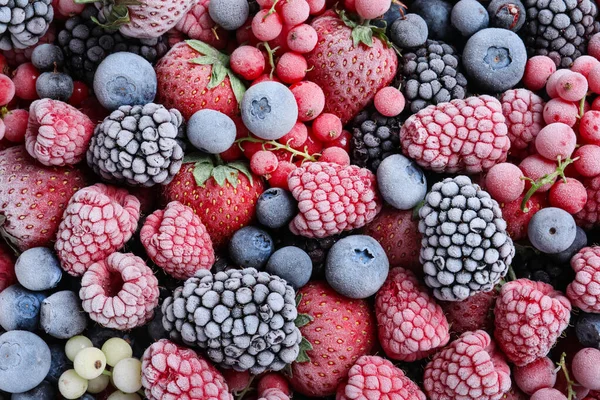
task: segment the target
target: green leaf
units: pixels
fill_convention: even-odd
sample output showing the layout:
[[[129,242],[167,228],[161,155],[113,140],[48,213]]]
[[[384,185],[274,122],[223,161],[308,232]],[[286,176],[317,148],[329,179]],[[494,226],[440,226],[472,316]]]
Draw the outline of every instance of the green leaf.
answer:
[[[358,26],[358,24],[354,21],[349,18],[345,11],[346,10],[338,10],[336,7],[336,11],[338,15],[344,24],[352,29]]]
[[[362,43],[369,47],[373,47],[373,32],[371,28],[367,26],[360,25],[352,30],[352,35],[354,46],[355,47]]]
[[[192,163],[192,162],[197,164],[201,163],[205,163],[213,165],[213,161],[211,157],[208,155],[204,153],[198,152],[192,152],[194,153],[189,153],[185,155],[182,161],[182,163]]]
[[[235,169],[228,166],[227,167],[226,180],[235,188],[237,188],[239,171]]]
[[[224,186],[225,182],[227,178],[227,167],[225,166],[218,166],[213,169],[212,175],[216,182],[219,186]]]
[[[295,303],[297,307],[299,306],[302,299],[302,294],[300,293],[298,293],[295,298]]]
[[[186,44],[187,44],[193,49],[203,55],[210,56],[214,58],[219,59],[219,55],[221,54],[218,50],[211,46],[199,40],[186,40]]]
[[[228,69],[224,65],[219,63],[212,64],[211,78],[207,86],[208,90],[216,87],[222,83],[227,75]]]
[[[93,3],[99,0],[74,0],[74,3],[79,4],[86,4]]]
[[[142,2],[141,2],[137,0],[117,0],[116,3],[116,4],[120,5],[129,6],[133,6],[142,5]]]
[[[307,314],[298,314],[298,315],[295,321],[294,320],[296,327],[300,328],[308,324],[313,321],[313,317]]]
[[[188,61],[191,63],[202,65],[212,65],[219,61],[215,58],[211,56],[207,56],[203,55]]]
[[[308,351],[313,350],[313,346],[312,345],[307,339],[303,337],[301,342],[299,346],[300,350],[297,359],[296,357],[296,362],[300,363],[309,362],[310,362],[310,358],[307,353]]]
[[[238,78],[233,72],[229,71],[227,75],[229,76],[231,86],[235,96],[239,106],[240,104],[241,106],[241,102],[244,95],[246,91],[246,88],[244,84],[241,79]]]
[[[245,175],[248,179],[252,187],[253,183],[253,179],[252,174],[249,168],[248,164],[245,163],[240,161],[229,162],[228,166],[237,170]]]
[[[214,170],[213,164],[203,163],[197,163],[193,171],[193,175],[198,186],[204,186],[206,181],[210,178]]]

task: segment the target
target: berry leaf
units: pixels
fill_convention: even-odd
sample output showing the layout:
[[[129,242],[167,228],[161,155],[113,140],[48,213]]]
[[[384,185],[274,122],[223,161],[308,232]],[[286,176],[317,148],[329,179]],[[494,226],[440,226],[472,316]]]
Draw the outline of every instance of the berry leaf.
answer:
[[[252,187],[253,185],[253,177],[251,172],[247,164],[239,161],[229,162],[228,166],[237,170],[245,175],[248,179],[251,185]]]
[[[352,30],[352,35],[354,47],[357,47],[361,43],[362,43],[369,47],[373,47],[373,32],[370,27],[361,25],[360,25]]]
[[[218,166],[213,169],[212,174],[213,177],[216,182],[219,186],[223,186],[225,184],[227,177],[227,167],[225,166]]]
[[[228,71],[224,65],[220,63],[215,63],[212,65],[211,78],[207,86],[208,89],[212,89],[220,85],[224,80],[227,75]]]
[[[296,327],[300,328],[308,324],[313,321],[313,317],[307,314],[298,314],[298,315],[295,321],[294,320]]]
[[[239,106],[240,104],[241,106],[241,102],[244,95],[246,91],[246,88],[244,84],[241,79],[236,76],[233,72],[229,71],[228,72],[228,78],[229,76],[231,86],[235,96]]]
[[[239,171],[235,169],[228,166],[227,167],[226,180],[235,188],[237,188]]]
[[[302,337],[302,340],[299,346],[299,352],[298,357],[297,357],[295,362],[302,363],[306,362],[310,362],[310,358],[307,353],[308,351],[313,350],[313,346],[312,345],[306,338]]]
[[[206,154],[198,152],[193,152],[195,153],[190,153],[185,155],[182,161],[183,164],[188,163],[197,163],[195,164],[202,163],[213,164],[213,162],[211,158]]]
[[[205,183],[211,176],[215,167],[210,163],[197,163],[194,168],[193,175],[197,185],[204,187]]]
[[[186,44],[199,53],[217,60],[219,60],[220,55],[223,55],[218,50],[211,46],[199,40],[186,40]]]

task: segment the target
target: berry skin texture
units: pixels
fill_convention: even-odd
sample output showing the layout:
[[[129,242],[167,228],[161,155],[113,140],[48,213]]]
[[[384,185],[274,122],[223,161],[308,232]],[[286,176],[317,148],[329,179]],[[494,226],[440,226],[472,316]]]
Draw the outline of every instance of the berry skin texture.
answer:
[[[389,9],[391,5],[391,0],[355,0],[355,7],[357,12],[360,16],[365,19],[374,19],[386,13]]]
[[[511,388],[510,370],[501,353],[497,352],[494,343],[485,331],[479,330],[474,332],[466,332],[444,349],[436,354],[428,364],[425,369],[423,386],[427,395],[430,400],[469,400],[473,399],[488,400],[500,400]],[[470,372],[463,374],[462,370]]]
[[[4,242],[0,242],[0,293],[5,289],[13,284],[17,282],[15,271],[15,261],[14,257],[13,252]]]
[[[574,126],[578,115],[578,108],[576,104],[562,99],[554,98],[547,102],[544,108],[543,113],[544,121],[548,124],[559,122],[566,124],[571,127]]]
[[[56,253],[61,262],[62,268],[72,276],[80,276],[95,262],[103,260],[111,254],[125,245],[136,230],[140,212],[140,202],[135,196],[131,195],[124,189],[102,184],[96,184],[80,190],[70,199],[57,233],[57,240],[55,246]]]
[[[400,114],[404,110],[405,104],[405,99],[401,91],[393,87],[387,87],[378,91],[374,99],[374,105],[377,111],[384,116],[389,117],[394,117]]]
[[[351,162],[349,155],[345,150],[339,147],[330,147],[323,150],[320,158],[319,159],[320,162],[334,163],[343,166],[349,166]]]
[[[317,44],[318,38],[317,33],[313,27],[307,24],[302,24],[297,26],[296,26],[289,31],[287,37],[287,44],[290,50],[302,54],[311,52]]]
[[[199,269],[210,269],[214,262],[215,257],[211,239],[203,223],[190,207],[184,205],[176,200],[167,204],[165,210],[157,210],[147,217],[140,231],[140,239],[149,257],[167,273],[177,279],[184,280],[193,276]]]
[[[586,189],[581,182],[573,178],[567,178],[566,181],[562,180],[557,181],[552,187],[549,193],[549,202],[551,206],[560,208],[571,214],[575,214],[583,209],[587,201],[587,193]]]
[[[25,63],[18,66],[14,71],[12,79],[15,85],[15,96],[24,100],[34,100],[38,98],[36,87],[36,82],[40,74],[40,72],[30,63]]]
[[[278,78],[283,82],[287,84],[291,84],[299,82],[305,77],[308,66],[305,57],[300,54],[292,52],[286,52],[280,57],[276,67],[276,73]]]
[[[318,116],[314,121],[312,127],[312,132],[315,138],[323,142],[328,142],[336,140],[342,133],[343,129],[342,122],[336,115],[328,113],[323,113]]]
[[[401,369],[393,365],[390,361],[378,356],[361,356],[350,370],[348,376],[348,381],[345,386],[341,395],[336,397],[339,400],[370,399],[377,399],[426,400],[426,396],[415,383],[408,378]]]
[[[554,387],[557,377],[556,368],[552,360],[547,357],[542,357],[522,367],[515,367],[513,371],[514,380],[518,387],[525,393],[530,395],[541,389]]]
[[[575,133],[571,127],[563,123],[552,123],[541,129],[535,140],[535,148],[540,155],[550,160],[555,161],[559,156],[561,160],[565,160],[570,157],[575,149],[577,140]]]
[[[153,318],[154,310],[158,305],[159,297],[158,281],[153,272],[142,259],[130,253],[126,254],[115,252],[105,259],[91,265],[83,275],[79,295],[82,301],[82,308],[89,314],[90,318],[105,327],[120,330],[129,330],[145,324]]]
[[[252,32],[257,39],[261,41],[269,41],[278,37],[283,28],[281,18],[277,12],[270,14],[268,9],[263,9],[255,15],[252,21]]]
[[[315,83],[308,81],[302,81],[290,87],[290,90],[293,94],[296,100],[298,107],[298,119],[303,122],[309,121],[315,119],[322,113],[325,106],[325,96],[322,89]]]
[[[278,168],[273,172],[268,180],[269,185],[274,188],[281,188],[289,191],[288,176],[292,171],[296,170],[297,166],[289,161],[283,161],[278,163]]]
[[[287,380],[283,374],[274,372],[270,372],[261,376],[256,389],[258,393],[264,393],[268,390],[272,390],[275,389],[280,391],[287,395],[291,395],[291,391]]]
[[[281,13],[284,24],[291,26],[296,26],[303,23],[308,19],[310,12],[310,7],[308,3],[304,0],[286,0],[281,7]]]
[[[485,187],[488,192],[494,199],[500,203],[505,202],[510,202],[518,199],[523,192],[525,185],[525,181],[522,179],[523,173],[517,166],[511,163],[501,163],[492,167],[488,172],[485,178]]]
[[[7,104],[12,100],[15,95],[15,85],[11,79],[6,75],[0,73],[0,106],[3,106]]]
[[[344,231],[360,228],[373,220],[381,208],[381,201],[378,196],[375,175],[367,169],[358,167],[353,165],[345,167],[336,164],[316,162],[309,162],[291,172],[288,177],[289,189],[294,197],[298,201],[299,213],[290,223],[289,228],[295,234],[312,238],[322,238],[334,235]],[[347,184],[342,186],[342,182],[353,182],[352,198],[345,188]]]
[[[422,167],[437,172],[456,173],[460,172],[475,173],[487,170],[496,164],[505,161],[510,143],[501,104],[497,99],[487,95],[472,97],[463,100],[457,100],[427,107],[407,119],[401,129],[400,138],[404,154],[413,159]]]
[[[576,273],[574,281],[569,284],[566,293],[573,305],[585,312],[592,313],[600,313],[600,295],[596,289],[600,283],[600,247],[596,246],[582,248],[571,260],[571,267]]]
[[[576,224],[572,216],[566,211],[560,208],[554,207],[547,207],[537,212],[532,218],[529,223],[528,230],[528,237],[532,245],[541,252],[549,254],[554,254],[562,252],[569,248],[574,241],[576,236]]]
[[[446,316],[451,332],[460,334],[470,331],[475,331],[480,329],[490,331],[493,327],[493,317],[492,312],[495,300],[498,293],[494,290],[489,292],[480,292],[462,301],[454,302],[439,302]]]
[[[379,340],[387,356],[391,359],[410,362],[427,357],[448,343],[450,339],[448,322],[442,309],[421,285],[413,273],[402,268],[395,268],[390,271],[387,281],[376,294],[375,306],[378,328]]]
[[[579,133],[582,139],[586,142],[592,144],[600,145],[600,111],[592,110],[585,112],[580,122],[579,129]]]
[[[510,150],[510,154],[514,157],[521,159],[535,152],[534,146],[535,138],[544,125],[543,113],[544,105],[543,99],[531,91],[523,89],[511,89],[503,93],[500,100],[502,104],[502,111],[506,119],[506,124],[508,128],[508,136],[511,143]]]
[[[581,74],[587,78],[592,69],[596,66],[600,64],[599,60],[589,55],[583,55],[574,61],[573,65],[571,66],[570,70]],[[586,84],[587,86],[587,81]]]
[[[257,152],[251,157],[250,162],[250,167],[253,173],[261,176],[270,174],[276,170],[278,166],[278,159],[274,152],[266,151],[266,150],[262,150]]]
[[[245,79],[251,81],[259,77],[264,72],[265,66],[265,59],[261,51],[252,46],[240,46],[233,51],[230,58],[230,65],[233,71]]]
[[[585,76],[577,72],[571,72],[562,75],[558,80],[556,90],[559,97],[566,101],[577,102],[586,96],[588,89],[588,83]]]
[[[220,372],[191,349],[181,347],[165,338],[149,346],[144,353],[142,361],[142,383],[146,397],[150,400],[169,400],[173,399],[186,400],[200,399],[209,400],[233,400],[233,396],[229,392],[228,386]]]
[[[570,317],[571,305],[568,299],[550,285],[540,282],[534,282],[527,279],[519,279],[503,285],[495,306],[495,328],[494,335],[498,344],[508,359],[517,366],[523,366],[547,355],[562,332],[567,328]]]
[[[530,400],[567,400],[567,398],[564,394],[557,390],[552,388],[543,388],[534,393],[530,398]]]
[[[275,388],[265,390],[258,399],[259,400],[290,400],[290,398],[287,394],[280,390]]]
[[[571,363],[571,367],[574,377],[579,384],[591,390],[600,390],[600,370],[598,366],[600,362],[600,350],[593,348],[585,348],[576,353]]]
[[[594,177],[600,174],[600,146],[594,145],[583,145],[574,152],[573,159],[578,158],[573,163],[575,170],[581,175],[585,177]]]
[[[5,127],[5,139],[14,143],[24,143],[27,129],[29,114],[27,110],[20,109],[12,110],[5,115],[3,120]]]
[[[523,79],[524,83],[528,90],[537,91],[543,89],[546,85],[549,78],[556,70],[556,66],[553,60],[546,56],[535,56],[528,59],[525,69],[525,73]]]
[[[93,133],[95,125],[90,118],[75,108],[60,101],[48,99],[33,101],[30,107],[28,127],[25,136],[26,149],[31,156],[44,165],[49,166],[57,166],[74,165],[83,160]]]
[[[519,167],[525,176],[535,181],[536,181],[546,175],[553,173],[557,167],[556,163],[537,154],[526,157],[519,165]],[[541,193],[546,192],[550,189],[553,183],[549,183],[540,187],[537,191]],[[531,186],[530,182],[528,180],[525,186],[527,189]]]

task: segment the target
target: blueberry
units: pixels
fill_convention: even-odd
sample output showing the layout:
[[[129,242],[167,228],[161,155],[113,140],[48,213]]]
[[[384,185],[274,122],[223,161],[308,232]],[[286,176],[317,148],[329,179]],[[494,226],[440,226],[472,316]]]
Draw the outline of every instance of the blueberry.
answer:
[[[430,39],[440,39],[446,41],[453,37],[456,33],[455,29],[452,27],[450,19],[451,15],[452,5],[450,2],[443,0],[415,0],[408,11],[420,15],[425,21],[427,23]]]
[[[490,19],[490,26],[510,30],[514,32],[518,32],[526,21],[526,10],[522,3],[518,0],[492,0],[488,6],[488,12]]]
[[[20,393],[25,392],[34,388],[42,382],[48,373],[51,362],[51,356],[49,347],[40,337],[28,331],[15,330],[0,335],[0,390],[12,393]]]
[[[18,330],[24,330],[33,331],[37,329],[39,324],[39,318],[41,303],[45,296],[43,294],[30,291],[17,284],[7,288],[0,293],[0,326],[7,331]]]
[[[228,116],[218,111],[207,109],[196,111],[188,121],[187,130],[187,135],[188,139],[193,146],[199,150],[212,154],[218,154],[224,152],[232,146],[236,137],[236,126],[233,120]]]
[[[588,239],[586,234],[584,230],[577,225],[575,239],[571,245],[565,250],[561,252],[552,255],[552,258],[558,262],[565,263],[569,263],[572,257],[577,253],[583,248],[587,246]]]
[[[157,341],[164,338],[169,338],[169,333],[164,327],[162,322],[163,314],[160,307],[156,307],[155,314],[152,320],[148,323],[147,327],[148,335],[153,341]]]
[[[581,345],[585,347],[592,347],[600,350],[600,314],[590,314],[581,312],[575,326],[576,335]]]
[[[56,338],[63,339],[68,339],[81,333],[85,330],[87,323],[86,315],[83,310],[81,305],[81,301],[78,295],[71,291],[66,290],[57,292],[48,297],[42,302],[40,316],[40,324],[43,330],[48,334]]]
[[[290,192],[287,191],[281,188],[270,188],[262,193],[257,202],[256,213],[258,221],[263,225],[270,228],[280,228],[287,224],[294,216],[297,211],[297,204]]]
[[[247,0],[211,0],[208,5],[209,10],[209,14],[213,21],[214,21],[225,30],[235,30],[241,27],[246,21],[249,15],[249,5]]]
[[[32,389],[23,393],[14,394],[11,396],[11,400],[54,400],[56,397],[55,389],[50,383],[46,381],[42,381],[39,385]]]
[[[408,48],[419,47],[426,43],[428,36],[428,28],[424,19],[417,14],[409,13],[402,18],[398,18],[391,27],[391,39],[399,48]]]
[[[66,102],[72,95],[74,88],[72,77],[64,73],[50,72],[45,72],[40,74],[36,81],[36,92],[40,98],[48,98],[56,100],[64,101]]]
[[[544,253],[553,254],[559,253],[569,248],[575,240],[576,234],[576,225],[572,216],[567,212],[559,208],[553,207],[548,207],[540,210],[534,214],[529,223],[528,228],[528,236],[530,241],[535,248]]]
[[[304,286],[310,279],[312,272],[312,262],[310,256],[303,250],[294,246],[287,246],[278,250],[270,257],[265,270],[269,273],[280,277],[284,279],[296,290]]]
[[[46,43],[35,47],[31,55],[31,62],[38,70],[43,71],[51,71],[57,68],[61,68],[64,64],[64,55],[62,51],[58,46],[51,44]]]
[[[17,279],[22,286],[30,290],[39,291],[55,288],[60,282],[62,275],[62,271],[59,260],[51,249],[43,247],[35,247],[24,251],[18,258],[15,264],[15,271]]]
[[[424,199],[427,192],[427,184],[425,176],[420,168],[411,160],[399,154],[395,154],[388,157],[383,160],[377,170],[377,177],[378,187],[382,196],[387,203],[400,210],[408,210],[413,208]]]
[[[72,367],[71,363],[67,357],[65,351],[65,347],[64,343],[55,343],[49,345],[50,350],[51,354],[51,362],[49,371],[45,379],[53,384],[57,384],[59,379],[63,372],[64,372]]]
[[[487,11],[483,5],[476,0],[461,0],[454,5],[451,14],[451,23],[463,36],[468,37],[481,30],[488,27],[489,23],[489,16]]]
[[[273,252],[273,241],[269,234],[263,230],[252,226],[248,226],[240,229],[234,234],[229,244],[229,254],[233,262],[241,266],[262,269],[265,265]]]
[[[101,62],[96,71],[94,78],[93,88],[99,102],[108,110],[114,110],[123,105],[144,105],[153,101],[155,97],[157,89],[157,80],[155,70],[149,62],[140,56],[133,53],[125,52],[118,52],[108,56]]]
[[[375,294],[384,283],[389,271],[389,261],[383,248],[374,238],[364,235],[353,235],[340,240],[332,246],[327,257],[325,274],[327,282],[339,293],[350,298],[366,298]]]
[[[479,86],[482,90],[499,93],[512,88],[523,78],[527,58],[527,54],[524,43],[517,34],[506,29],[492,28],[487,28],[476,33],[468,40],[463,52],[463,65],[472,82]]]
[[[380,18],[373,20],[372,23],[374,25],[383,28],[387,28],[387,34],[389,34],[392,26],[395,21],[403,16],[407,14],[407,7],[399,2],[395,2],[393,1],[390,7],[386,13]]]
[[[280,138],[289,133],[297,121],[298,113],[298,107],[294,96],[290,90],[284,85],[277,82],[268,81],[262,82],[250,87],[245,93],[241,103],[241,112],[243,121],[246,127],[254,134],[258,137],[267,140],[275,140]]]

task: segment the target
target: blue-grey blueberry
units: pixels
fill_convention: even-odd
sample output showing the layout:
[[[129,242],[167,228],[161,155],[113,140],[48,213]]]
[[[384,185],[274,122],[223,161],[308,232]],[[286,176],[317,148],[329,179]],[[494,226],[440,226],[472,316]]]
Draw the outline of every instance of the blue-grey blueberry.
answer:
[[[52,400],[56,399],[56,391],[53,385],[52,385],[47,381],[43,381],[38,385],[32,389],[22,393],[16,393],[11,395],[11,400]]]
[[[297,203],[289,191],[281,188],[270,188],[261,194],[257,202],[256,213],[259,223],[267,227],[275,229],[280,228],[284,226],[291,221],[297,211]]]
[[[197,149],[210,154],[218,154],[224,152],[232,146],[236,138],[236,126],[233,120],[225,114],[215,110],[207,109],[203,109],[194,113],[189,120],[187,126],[187,137],[191,144]]]
[[[427,24],[421,16],[413,13],[409,13],[404,16],[397,19],[391,26],[391,39],[394,44],[401,48],[412,48],[424,45],[428,37],[428,29]]]
[[[248,268],[255,268],[261,270],[265,265],[273,252],[274,246],[273,240],[267,232],[258,228],[250,226],[246,226],[235,232],[229,244],[229,254],[232,261],[240,266]]]
[[[35,331],[39,325],[39,318],[41,303],[45,297],[42,293],[29,291],[17,283],[0,292],[0,326],[7,331],[18,330],[22,330]]]
[[[59,339],[68,339],[83,332],[87,326],[87,321],[86,314],[82,309],[80,297],[73,291],[65,290],[54,293],[42,301],[40,316],[40,324],[43,330],[48,334]]]
[[[536,212],[531,219],[528,225],[528,237],[532,245],[538,250],[544,253],[551,254],[555,254],[566,250],[572,245],[576,237],[576,224],[574,218],[567,212],[561,208],[553,207],[547,207]]]
[[[284,279],[296,290],[304,286],[310,279],[312,272],[312,261],[309,255],[303,250],[294,246],[288,246],[277,250],[271,256],[268,261],[265,271],[273,275],[276,275]]]
[[[231,31],[239,28],[247,21],[249,14],[249,4],[247,0],[210,0],[208,7],[209,14],[212,20],[224,29]]]
[[[11,393],[20,393],[25,392],[34,388],[42,382],[46,376],[50,368],[51,358],[50,350],[47,344],[37,335],[28,331],[14,330],[0,335],[0,390]]]
[[[62,271],[59,260],[55,254],[51,249],[44,247],[34,247],[23,252],[18,258],[15,264],[15,272],[18,282],[24,287],[33,291],[39,291],[48,290],[56,287],[62,278]]]
[[[399,210],[408,210],[413,208],[424,199],[427,192],[427,184],[425,176],[422,170],[417,166],[415,162],[400,154],[394,154],[384,159],[381,163],[377,170],[377,179],[379,191],[386,202]]]
[[[489,23],[489,16],[485,7],[476,0],[461,0],[454,5],[451,14],[451,23],[463,36],[468,37],[481,30],[488,27]]]

